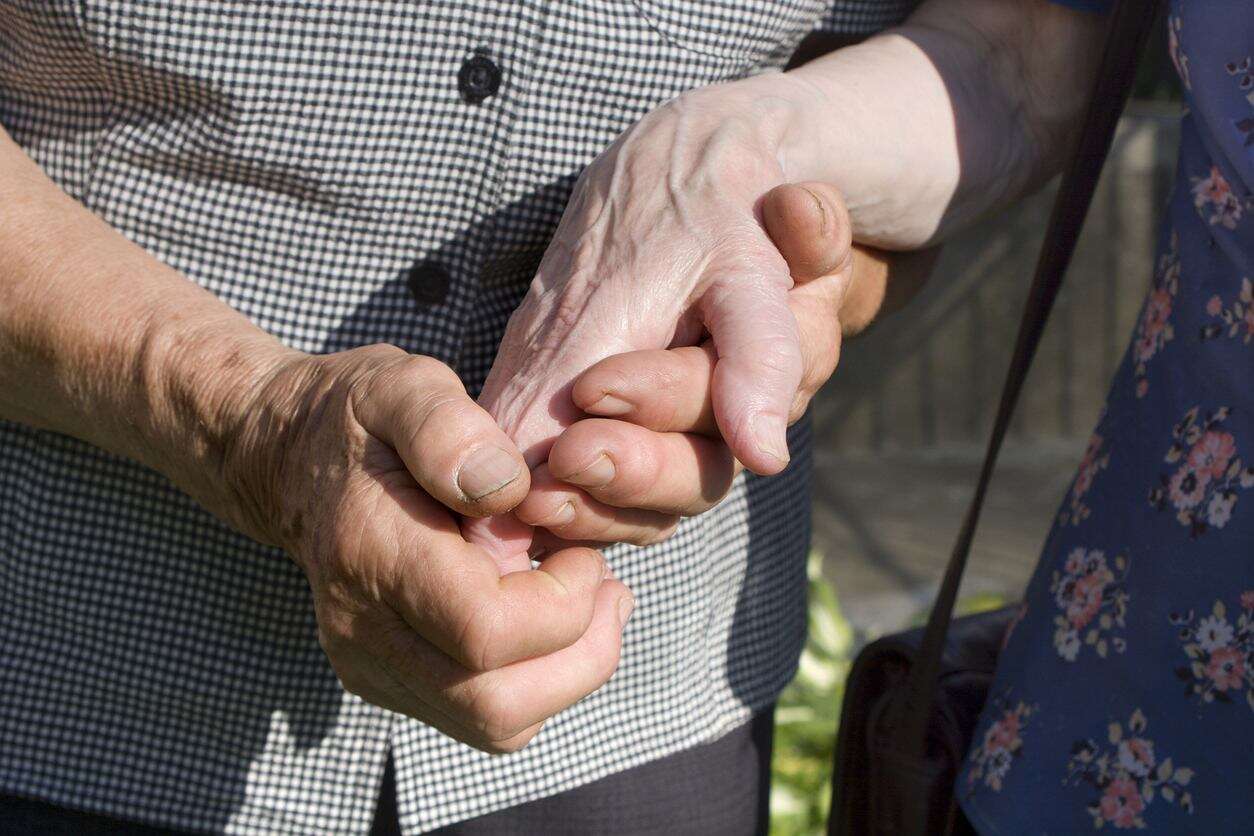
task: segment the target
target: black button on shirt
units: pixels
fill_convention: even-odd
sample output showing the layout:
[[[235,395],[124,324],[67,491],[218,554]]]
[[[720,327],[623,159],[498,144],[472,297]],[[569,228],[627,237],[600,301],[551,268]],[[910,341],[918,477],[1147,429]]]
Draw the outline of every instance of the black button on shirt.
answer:
[[[499,90],[502,76],[500,68],[484,54],[475,54],[464,62],[458,73],[458,87],[464,101],[471,104],[476,104],[495,94]]]
[[[434,306],[442,304],[447,298],[450,285],[450,276],[448,270],[438,262],[430,261],[420,261],[408,271],[406,282],[413,297],[421,306]]]

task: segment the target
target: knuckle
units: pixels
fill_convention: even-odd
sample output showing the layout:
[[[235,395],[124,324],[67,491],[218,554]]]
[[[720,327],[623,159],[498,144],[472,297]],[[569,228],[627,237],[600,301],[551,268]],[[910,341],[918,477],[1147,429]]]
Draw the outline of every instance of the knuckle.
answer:
[[[448,365],[432,357],[424,355],[411,355],[403,365],[398,369],[398,373],[411,378],[423,380],[427,385],[440,385],[465,391],[459,377]]]
[[[319,645],[338,675],[341,673],[340,669],[347,660],[359,654],[359,649],[361,645],[357,631],[352,626],[332,624],[319,627],[318,632]]]
[[[344,638],[337,632],[325,626],[319,626],[317,633],[319,645],[334,667],[336,660],[340,655],[345,644]]]
[[[462,664],[471,671],[480,673],[490,671],[499,666],[500,651],[497,647],[501,624],[504,617],[504,610],[493,601],[485,600],[473,609],[461,628],[456,644]]]
[[[410,356],[402,349],[396,345],[385,343],[377,343],[355,349],[362,357],[377,362],[395,361]]]
[[[525,734],[519,734],[505,740],[486,740],[478,748],[489,754],[496,755],[513,754],[525,748],[534,738],[538,730]]]
[[[729,475],[726,480],[715,487],[710,487],[703,490],[701,495],[690,503],[680,512],[679,517],[694,517],[705,513],[717,505],[727,496],[732,484],[729,467]],[[677,523],[666,536],[670,538],[678,527]]]
[[[814,392],[803,390],[797,392],[790,407],[788,420],[790,425],[799,420],[806,413]]]
[[[486,741],[497,743],[506,741],[522,732],[526,727],[517,717],[511,701],[503,688],[498,678],[487,678],[475,691],[467,708],[467,719],[472,729]]]
[[[464,392],[454,393],[444,389],[434,389],[426,392],[415,398],[407,415],[408,433],[411,443],[419,444],[422,439],[431,436],[438,436],[440,428],[454,427],[465,430],[471,430],[475,425],[476,409]]]
[[[466,426],[472,417],[473,404],[465,394],[454,394],[441,390],[427,393],[416,401],[416,411],[419,421],[414,430],[420,430],[426,427],[455,426]]]
[[[663,542],[673,536],[678,527],[680,518],[672,515],[669,520],[661,523],[656,527],[644,528],[626,541],[642,547],[654,545]]]

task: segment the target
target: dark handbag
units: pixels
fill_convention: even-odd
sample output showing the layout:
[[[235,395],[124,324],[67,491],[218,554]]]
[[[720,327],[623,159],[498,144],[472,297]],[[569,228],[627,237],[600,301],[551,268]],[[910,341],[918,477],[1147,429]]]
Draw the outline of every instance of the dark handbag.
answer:
[[[1069,262],[1135,72],[1137,60],[1156,17],[1159,0],[1116,0],[1109,22],[1101,64],[1079,138],[1064,173],[1035,272],[978,482],[926,627],[881,638],[863,649],[853,664],[846,685],[835,754],[829,834],[859,836],[973,833],[957,806],[954,783],[988,694],[1002,640],[1017,607],[956,619],[952,617],[959,586],[989,482],[1017,400]]]

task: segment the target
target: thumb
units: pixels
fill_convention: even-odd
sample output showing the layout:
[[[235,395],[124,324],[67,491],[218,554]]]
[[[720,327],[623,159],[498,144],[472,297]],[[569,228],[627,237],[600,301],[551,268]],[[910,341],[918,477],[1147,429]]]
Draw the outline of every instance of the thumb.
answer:
[[[787,302],[791,281],[782,260],[776,269],[749,276],[743,274],[720,277],[702,296],[700,304],[703,320],[711,335],[718,357],[712,379],[712,403],[719,430],[735,456],[749,469],[764,476],[780,472],[789,462],[786,433],[790,409],[801,381],[803,367],[796,320]]]
[[[780,185],[769,191],[762,201],[763,222],[772,241],[788,264],[793,281],[803,283],[825,276],[841,272],[849,266],[853,257],[851,224],[843,198],[834,186],[820,182],[803,182]]]
[[[852,262],[851,225],[843,199],[836,187],[818,181],[778,185],[764,196],[761,206],[763,225],[786,264],[789,275],[768,275],[749,281],[727,281],[714,288],[703,313],[719,356],[714,373],[712,396],[716,421],[737,458],[753,471],[763,474],[779,472],[789,461],[785,435],[791,406],[803,375],[804,366],[797,325],[786,294],[793,282],[801,284],[844,271]]]

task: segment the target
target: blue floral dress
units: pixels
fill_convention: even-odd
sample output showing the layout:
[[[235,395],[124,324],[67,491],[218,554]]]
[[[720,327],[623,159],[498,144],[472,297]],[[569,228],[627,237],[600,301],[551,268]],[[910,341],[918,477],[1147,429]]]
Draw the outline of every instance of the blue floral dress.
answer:
[[[1053,528],[1017,619],[1008,632],[998,673],[956,790],[965,810],[980,832],[1072,834],[1104,828],[1211,834],[1254,833],[1254,289],[1254,4],[1246,0],[1172,0],[1168,13],[1169,46],[1183,89],[1185,104],[1176,186],[1163,223],[1152,286],[1101,418]]]

